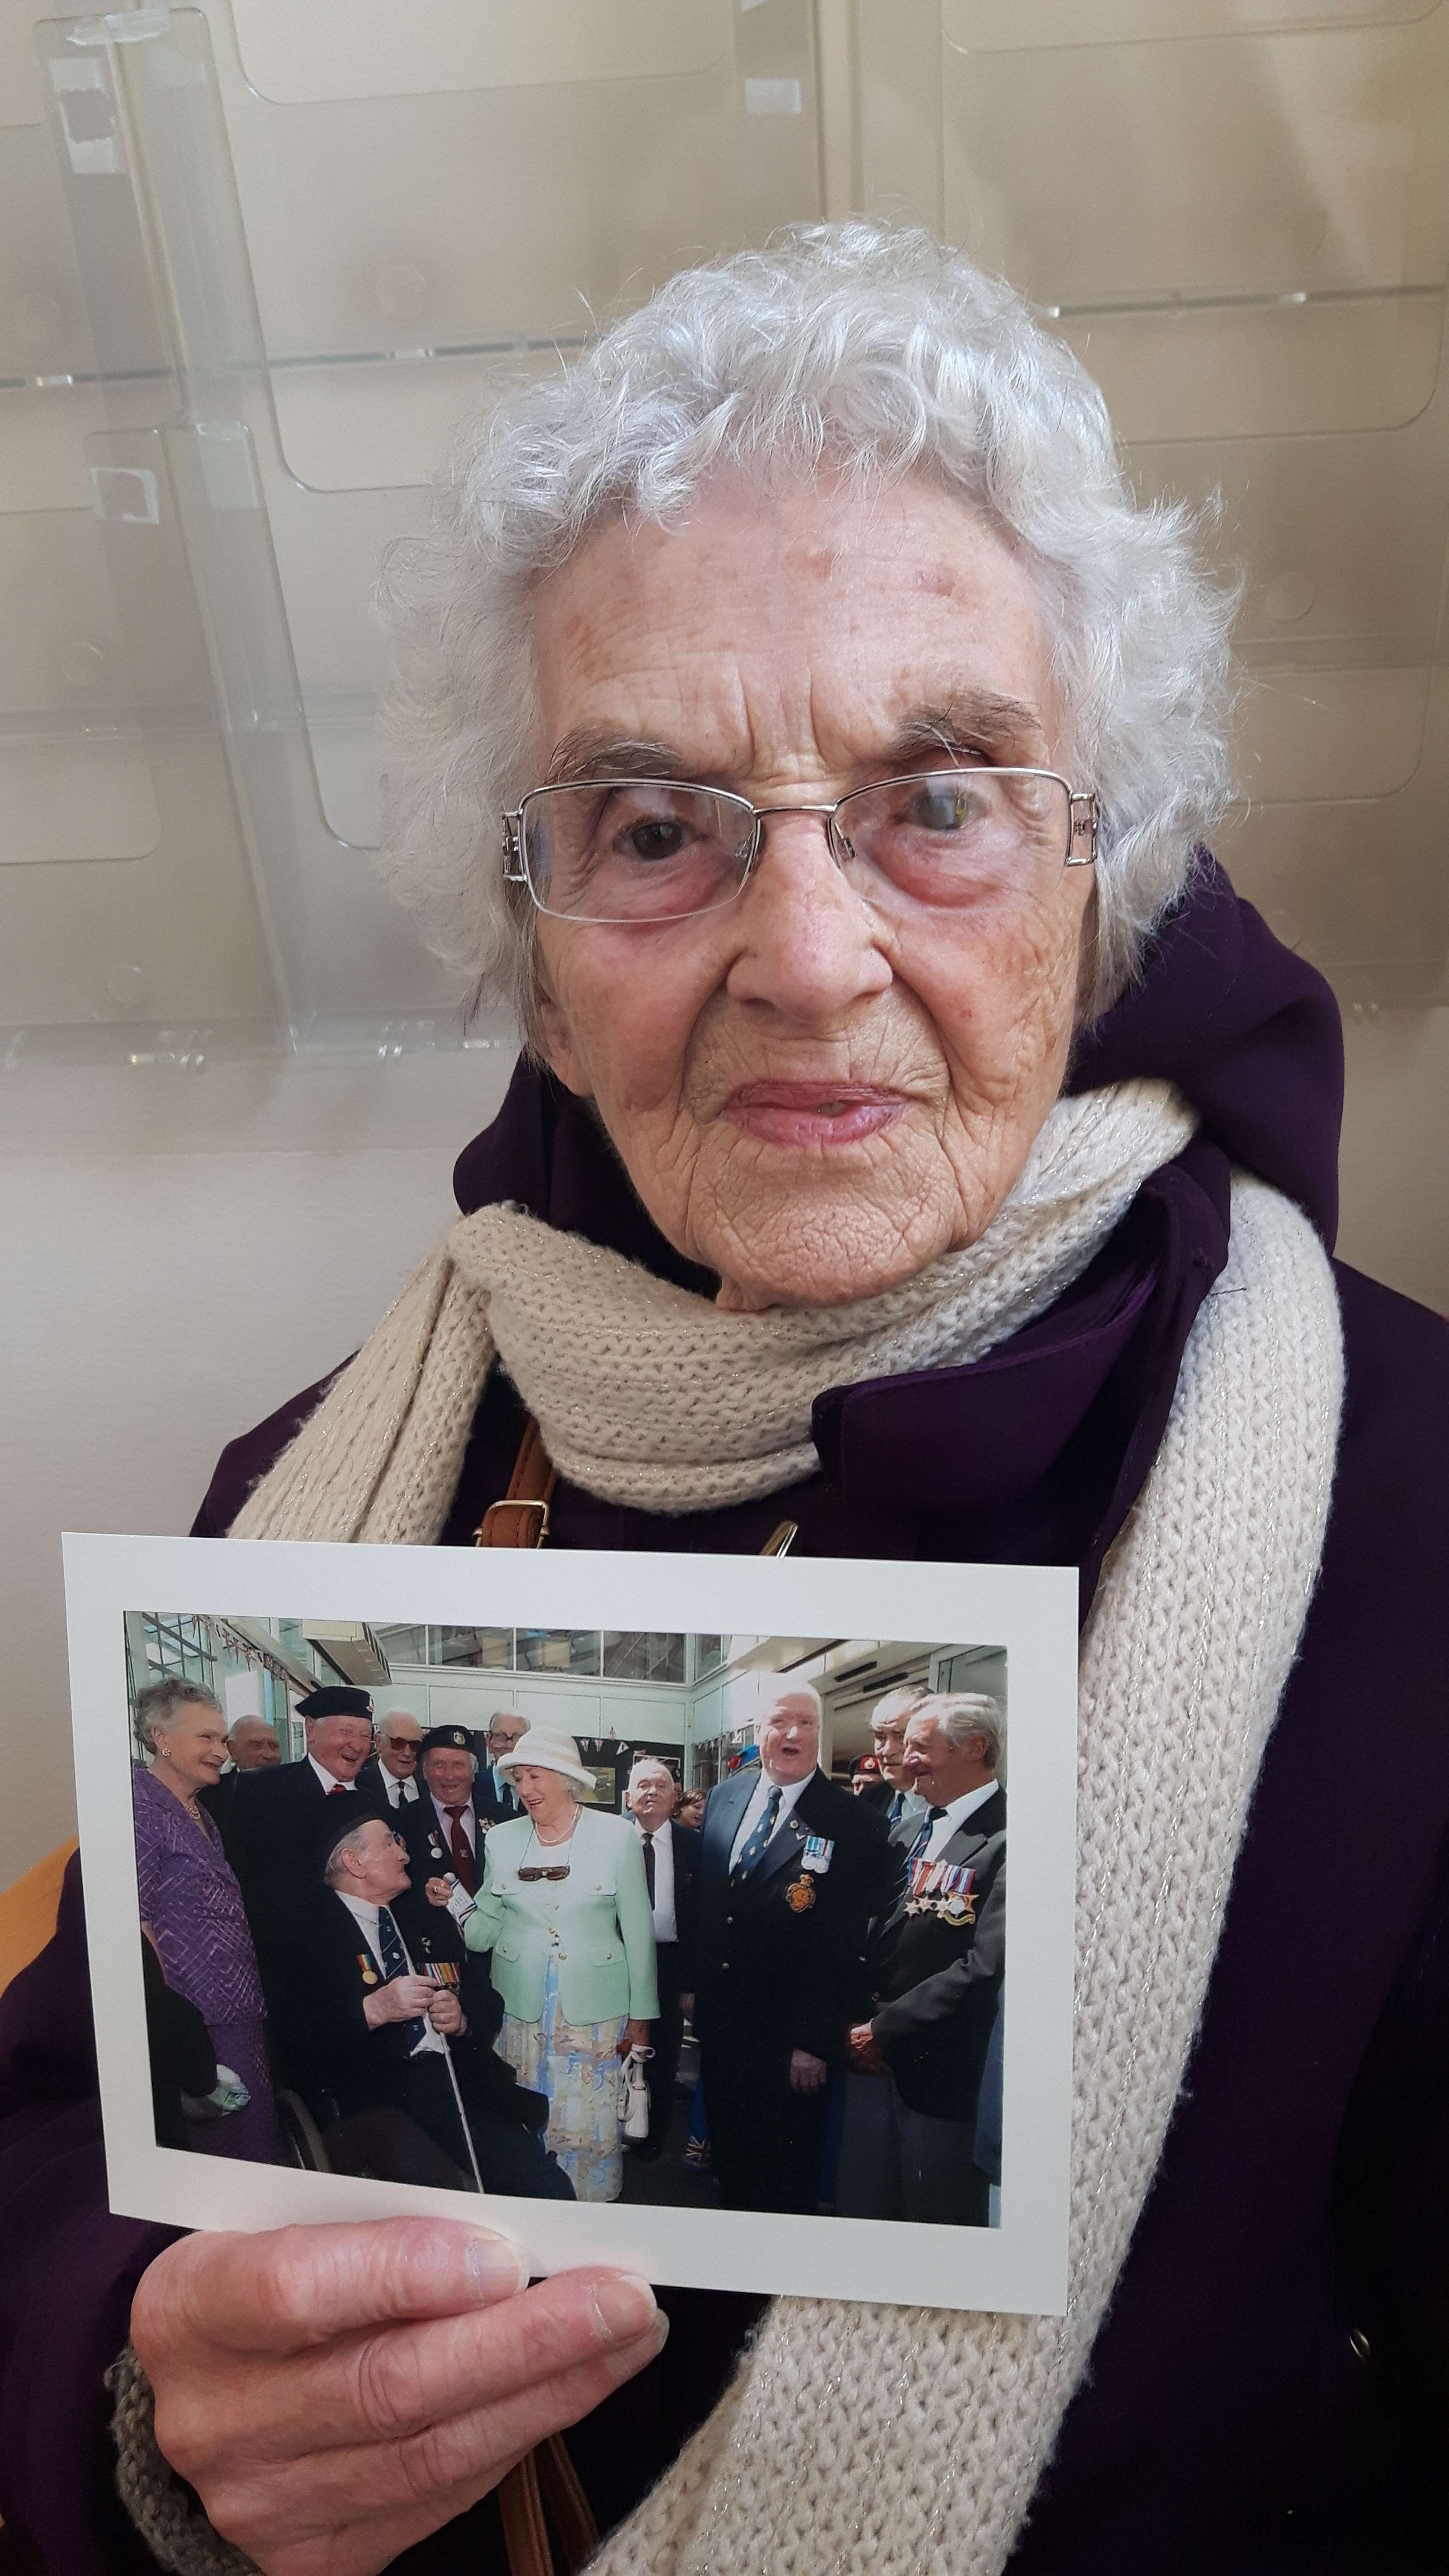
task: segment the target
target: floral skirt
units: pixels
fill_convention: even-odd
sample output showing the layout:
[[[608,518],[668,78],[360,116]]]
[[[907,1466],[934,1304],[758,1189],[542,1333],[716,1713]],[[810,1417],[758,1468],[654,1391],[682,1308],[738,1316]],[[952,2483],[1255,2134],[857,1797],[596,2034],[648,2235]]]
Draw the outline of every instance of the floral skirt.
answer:
[[[579,2201],[599,2202],[619,2199],[623,2181],[618,2044],[624,2029],[623,2016],[590,2025],[569,2025],[559,2013],[557,1969],[551,1959],[546,1970],[543,2015],[537,2023],[505,2015],[497,2047],[523,2086],[547,2096],[550,2109],[545,2142],[569,2178]]]

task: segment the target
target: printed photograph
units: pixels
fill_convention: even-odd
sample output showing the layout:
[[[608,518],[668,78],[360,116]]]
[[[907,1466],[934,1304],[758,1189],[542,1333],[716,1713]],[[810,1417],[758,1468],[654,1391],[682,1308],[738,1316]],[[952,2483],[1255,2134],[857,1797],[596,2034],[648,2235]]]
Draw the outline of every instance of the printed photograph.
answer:
[[[992,2228],[1000,2223],[1006,2013],[1008,1648],[998,1640],[479,1626],[150,1609],[124,1613],[127,1746],[155,2143],[202,2158],[526,2200]]]

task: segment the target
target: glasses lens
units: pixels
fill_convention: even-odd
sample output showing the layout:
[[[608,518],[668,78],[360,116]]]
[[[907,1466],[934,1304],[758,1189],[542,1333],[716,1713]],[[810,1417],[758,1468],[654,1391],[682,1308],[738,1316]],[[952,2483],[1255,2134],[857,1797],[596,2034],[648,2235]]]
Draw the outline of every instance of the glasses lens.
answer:
[[[863,892],[877,891],[882,882],[911,902],[946,908],[1021,899],[1048,869],[1054,874],[1065,862],[1070,814],[1065,783],[1042,771],[983,769],[931,773],[866,789],[844,800],[837,814],[837,832],[847,854],[846,867]]]
[[[703,789],[648,781],[588,784],[534,792],[523,804],[524,851],[531,888],[541,909],[554,915],[603,922],[664,922],[704,911],[731,899],[740,885],[753,834],[753,815],[744,800]]]

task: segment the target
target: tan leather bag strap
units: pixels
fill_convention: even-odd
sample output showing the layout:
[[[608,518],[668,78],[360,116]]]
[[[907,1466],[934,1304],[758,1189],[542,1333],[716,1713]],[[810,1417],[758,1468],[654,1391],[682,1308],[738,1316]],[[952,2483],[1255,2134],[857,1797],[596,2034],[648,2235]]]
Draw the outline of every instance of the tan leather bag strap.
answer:
[[[548,1538],[549,1509],[557,1478],[535,1418],[529,1416],[505,1498],[489,1506],[475,1535],[476,1546],[539,1547]]]
[[[593,2514],[562,2437],[554,2434],[528,2454],[501,2480],[497,2494],[510,2576],[576,2576],[598,2544],[599,2533]],[[475,1537],[477,1546],[538,1547],[548,1536],[549,1507],[557,1479],[535,1418],[529,1417],[505,1498],[488,1507]],[[761,1553],[787,1554],[798,1532],[795,1523],[779,1523]],[[561,2564],[556,2563],[548,2534],[551,2521]]]
[[[562,2437],[554,2433],[506,2474],[498,2489],[499,2509],[510,2576],[576,2576],[599,2543],[598,2527]],[[549,2537],[550,2522],[559,2552],[556,2560]]]
[[[506,2474],[496,2491],[510,2576],[574,2576],[597,2546],[599,2534],[591,2508],[561,2436],[551,2435]],[[489,1507],[475,1536],[477,1546],[539,1547],[548,1536],[549,1508],[557,1477],[536,1421],[529,1416],[505,1498]],[[559,2551],[558,2563],[549,2536],[550,2523]]]

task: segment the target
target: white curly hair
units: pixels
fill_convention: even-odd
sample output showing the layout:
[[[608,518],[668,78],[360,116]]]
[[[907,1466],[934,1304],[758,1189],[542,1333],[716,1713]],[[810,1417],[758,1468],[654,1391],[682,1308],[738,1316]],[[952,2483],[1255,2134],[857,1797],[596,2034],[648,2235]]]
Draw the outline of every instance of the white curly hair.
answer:
[[[1231,631],[1238,587],[1208,575],[1196,522],[1184,505],[1137,505],[1121,467],[1102,395],[1065,344],[1039,327],[1020,296],[921,230],[857,219],[790,229],[765,247],[681,273],[555,376],[507,395],[473,424],[437,492],[429,535],[391,549],[381,592],[395,657],[382,871],[436,952],[471,973],[478,997],[507,1002],[533,1036],[533,910],[502,878],[501,816],[536,779],[522,774],[535,729],[529,590],[613,514],[676,523],[712,468],[822,470],[874,487],[921,472],[957,491],[1012,539],[1040,585],[1077,778],[1100,794],[1102,823],[1093,942],[1082,1007],[1093,1016],[1129,983],[1150,932],[1188,885],[1196,852],[1230,796]]]

